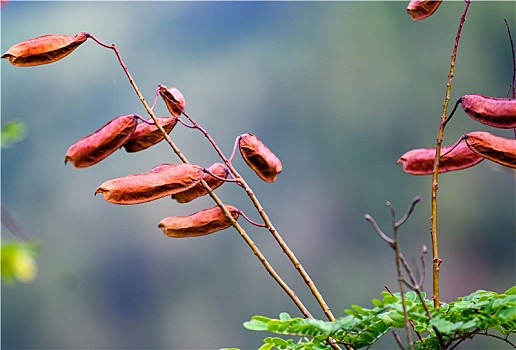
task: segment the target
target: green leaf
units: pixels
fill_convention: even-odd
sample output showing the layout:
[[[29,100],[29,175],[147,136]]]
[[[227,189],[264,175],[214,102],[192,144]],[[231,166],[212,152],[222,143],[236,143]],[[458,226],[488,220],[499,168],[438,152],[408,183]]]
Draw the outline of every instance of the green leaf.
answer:
[[[433,318],[430,322],[431,325],[437,328],[438,331],[442,333],[447,334],[451,332],[455,329],[455,324],[449,321],[445,320],[441,318]]]
[[[516,295],[516,285],[510,288],[506,291],[505,292],[504,294],[512,295]]]
[[[374,298],[372,300],[373,305],[379,308],[380,308],[384,306],[383,302],[378,299]]]
[[[291,320],[291,318],[289,314],[285,312],[282,313],[281,312],[279,316],[281,321],[287,321]]]
[[[34,258],[40,252],[39,244],[35,241],[24,242],[14,241],[9,241],[1,244],[1,276],[3,281],[7,283],[12,283],[16,281],[24,283],[29,283],[33,281],[37,273],[37,266]]]
[[[13,121],[9,122],[2,126],[1,131],[1,148],[6,148],[11,146],[12,144],[21,140],[25,137],[26,131],[24,123],[18,120]]]
[[[243,326],[247,329],[249,330],[258,331],[265,331],[269,330],[269,328],[268,323],[266,323],[256,320],[252,319],[251,321],[244,322]]]
[[[272,349],[274,345],[270,343],[266,343],[268,344],[264,344],[258,349],[261,350],[268,350]]]

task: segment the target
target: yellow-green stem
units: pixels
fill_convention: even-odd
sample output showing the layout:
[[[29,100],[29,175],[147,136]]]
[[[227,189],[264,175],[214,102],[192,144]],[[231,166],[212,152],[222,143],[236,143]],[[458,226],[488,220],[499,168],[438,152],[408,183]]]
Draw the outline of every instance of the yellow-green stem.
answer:
[[[437,211],[437,198],[438,184],[439,164],[440,160],[442,143],[444,135],[445,122],[451,93],[451,89],[454,73],[458,45],[463,25],[465,21],[470,2],[469,0],[465,0],[466,4],[459,25],[453,49],[447,83],[445,99],[437,138],[436,153],[433,172],[431,198],[431,215],[432,224],[431,229],[433,260],[433,289],[434,307],[438,309],[440,305],[439,284],[439,275],[440,265],[442,261],[439,257],[438,244]]]

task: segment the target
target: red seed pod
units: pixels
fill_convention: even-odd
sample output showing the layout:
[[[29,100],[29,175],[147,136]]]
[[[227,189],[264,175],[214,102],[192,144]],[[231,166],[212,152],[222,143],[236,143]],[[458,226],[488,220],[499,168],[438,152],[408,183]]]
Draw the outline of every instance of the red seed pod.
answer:
[[[96,164],[107,157],[121,147],[131,136],[135,130],[137,125],[136,115],[126,115],[115,118],[95,132],[83,138],[72,145],[68,150],[65,157],[65,165],[69,160],[76,168],[84,168]]]
[[[164,139],[163,135],[157,126],[142,122],[137,125],[135,132],[123,146],[127,152],[137,152],[143,150],[152,146],[158,143]],[[162,126],[167,133],[167,134],[171,132],[177,122],[177,117],[157,117],[158,121]],[[148,119],[149,122],[152,122],[152,119]]]
[[[245,161],[256,173],[261,179],[267,182],[273,182],[276,180],[277,176],[282,170],[282,165],[280,161],[271,150],[267,147],[254,135],[248,133],[240,136],[239,143],[239,148],[242,156]]]
[[[512,139],[508,139],[485,132],[478,131],[469,133],[463,136],[467,144],[472,151],[492,161],[511,168],[516,168],[516,140]]]
[[[483,156],[477,154],[471,150],[465,142],[461,142],[456,145],[444,146],[441,149],[441,154],[439,166],[439,173],[441,173],[468,168],[481,162],[484,158]],[[397,163],[402,163],[404,171],[410,174],[417,175],[429,175],[433,174],[434,161],[436,152],[436,148],[426,148],[422,149],[417,149],[407,152],[398,159]]]
[[[174,199],[180,203],[186,203],[191,201],[198,197],[203,196],[207,194],[207,192],[203,186],[199,183],[191,189],[172,195],[172,199]],[[219,177],[223,178],[227,178],[228,173],[228,169],[223,163],[217,162],[210,166],[208,169],[211,173]],[[203,179],[207,184],[213,190],[221,186],[225,182],[222,180],[214,177],[207,173],[204,173]]]
[[[158,85],[159,92],[172,116],[179,117],[182,113],[185,108],[185,100],[182,94],[178,89],[174,87],[167,89],[167,87],[163,85]]]
[[[473,94],[471,95],[466,95],[461,97],[461,105],[465,113],[466,113],[473,119],[483,124],[499,128],[516,128],[516,99],[503,98],[489,97],[478,94]]]
[[[194,237],[207,235],[227,228],[231,226],[231,222],[224,214],[220,207],[216,206],[214,207],[197,212],[188,216],[174,216],[163,219],[160,223],[158,227],[162,229],[167,236],[175,238]],[[226,204],[225,206],[235,220],[237,220],[239,216],[239,211],[235,207]]]
[[[407,13],[411,16],[413,20],[421,20],[426,18],[432,15],[437,9],[441,5],[442,0],[412,0],[407,7]]]
[[[96,190],[95,194],[102,193],[106,201],[116,204],[137,204],[146,202],[187,190],[199,183],[203,176],[203,172],[202,168],[196,165],[188,164],[173,164],[169,166],[165,165],[158,166],[146,173],[131,175],[110,180],[105,182]]]
[[[52,63],[58,61],[71,53],[81,44],[89,38],[86,33],[82,32],[75,36],[61,35],[46,35],[27,40],[10,47],[7,52],[2,55],[1,58],[8,59],[10,63],[16,66],[34,66]]]

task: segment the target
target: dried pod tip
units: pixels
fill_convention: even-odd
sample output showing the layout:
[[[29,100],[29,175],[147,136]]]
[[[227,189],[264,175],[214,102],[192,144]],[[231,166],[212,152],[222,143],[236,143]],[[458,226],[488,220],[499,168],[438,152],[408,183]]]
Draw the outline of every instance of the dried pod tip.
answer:
[[[266,146],[254,135],[247,133],[249,134],[244,134],[239,137],[239,148],[242,156],[245,161],[255,172],[261,179],[267,182],[273,182],[276,180],[277,176],[282,170],[282,165],[280,161],[272,151]]]
[[[194,237],[207,235],[227,228],[231,226],[231,222],[226,216],[220,207],[216,206],[211,208],[203,210],[187,216],[174,216],[163,219],[158,226],[167,236],[175,238]],[[234,220],[237,220],[239,216],[239,210],[230,205],[224,205],[229,212]]]
[[[412,0],[407,7],[407,13],[411,16],[413,20],[421,20],[426,18],[432,15],[437,9],[441,5],[442,0]]]
[[[1,58],[8,59],[10,63],[16,66],[34,66],[47,64],[55,62],[67,56],[72,52],[88,38],[88,33],[82,32],[74,36],[50,34],[27,40],[10,47],[7,52],[2,55]]]
[[[168,88],[163,85],[159,85],[158,90],[164,101],[170,113],[175,117],[179,117],[182,113],[185,108],[185,101],[184,97],[180,91],[176,87]]]

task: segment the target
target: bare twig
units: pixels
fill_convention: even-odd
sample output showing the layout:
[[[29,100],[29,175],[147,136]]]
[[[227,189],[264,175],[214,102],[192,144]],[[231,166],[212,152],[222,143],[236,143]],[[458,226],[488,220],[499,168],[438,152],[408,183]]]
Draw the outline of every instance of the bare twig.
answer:
[[[512,91],[512,99],[516,99],[516,58],[514,44],[511,33],[510,28],[508,24],[507,19],[504,18],[508,33],[511,47],[513,63],[513,68],[512,85],[511,83]]]
[[[402,344],[401,340],[399,336],[395,330],[392,330],[392,333],[398,345],[401,350],[405,350],[405,349]]]
[[[28,241],[30,237],[29,233],[26,230],[4,205],[1,205],[1,222],[4,227],[11,232],[13,236],[19,240],[24,241]]]

